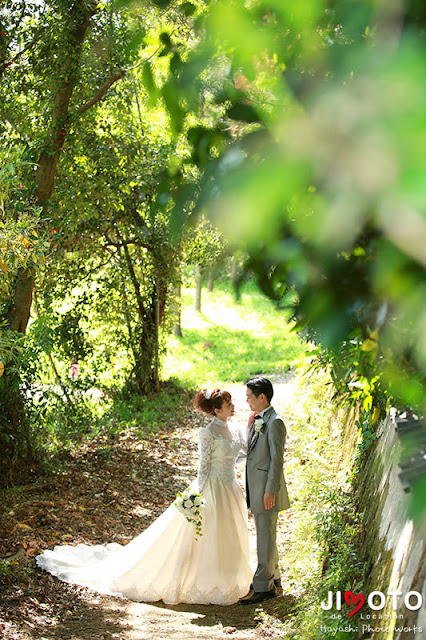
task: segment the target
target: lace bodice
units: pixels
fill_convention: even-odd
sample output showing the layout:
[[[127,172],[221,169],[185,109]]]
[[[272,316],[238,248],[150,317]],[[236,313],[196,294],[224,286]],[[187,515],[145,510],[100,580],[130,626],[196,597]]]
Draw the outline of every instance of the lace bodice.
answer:
[[[240,451],[244,449],[246,444],[242,435],[240,432],[230,430],[226,422],[224,422],[215,417],[209,425],[205,428],[200,428],[199,433],[198,444],[200,459],[198,473],[198,481],[199,491],[202,492],[206,481],[209,477],[218,477],[226,483],[231,484],[235,478],[235,463]]]

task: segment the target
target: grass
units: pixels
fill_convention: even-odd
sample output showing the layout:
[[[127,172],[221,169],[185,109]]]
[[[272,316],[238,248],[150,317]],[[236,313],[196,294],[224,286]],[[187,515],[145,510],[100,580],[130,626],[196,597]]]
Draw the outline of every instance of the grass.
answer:
[[[337,409],[332,398],[334,391],[329,378],[325,372],[307,370],[305,375],[300,377],[289,407],[284,408],[291,440],[291,455],[286,458],[285,473],[291,484],[293,519],[294,525],[291,542],[285,557],[286,575],[293,591],[301,596],[292,620],[285,620],[283,634],[288,640],[321,640],[325,637],[322,625],[332,628],[345,627],[342,620],[332,618],[336,610],[324,611],[320,608],[320,602],[327,599],[328,589],[334,592],[353,588],[356,581],[362,591],[361,580],[365,568],[362,559],[358,559],[358,546],[361,532],[357,515],[354,508],[351,481],[354,459],[353,448],[344,438],[348,415],[344,408]],[[338,640],[354,640],[359,636],[355,633],[343,631],[332,636]]]
[[[138,437],[143,438],[154,435],[157,431],[175,424],[177,413],[182,417],[187,415],[188,409],[191,405],[192,393],[172,382],[163,385],[159,392],[151,396],[142,396],[136,395],[127,399],[115,399],[109,410],[103,417],[103,428],[107,434],[115,434],[127,429],[132,429]]]
[[[251,376],[258,374],[272,374],[286,371],[297,364],[303,356],[305,346],[292,328],[288,312],[280,310],[257,289],[254,283],[247,283],[239,302],[236,302],[232,287],[226,281],[217,285],[211,294],[204,288],[202,294],[202,313],[194,311],[194,289],[183,289],[182,302],[182,339],[171,335],[165,338],[166,350],[162,363],[162,377],[176,379],[184,386],[193,387],[201,384],[212,385],[221,385],[231,382],[242,382]]]

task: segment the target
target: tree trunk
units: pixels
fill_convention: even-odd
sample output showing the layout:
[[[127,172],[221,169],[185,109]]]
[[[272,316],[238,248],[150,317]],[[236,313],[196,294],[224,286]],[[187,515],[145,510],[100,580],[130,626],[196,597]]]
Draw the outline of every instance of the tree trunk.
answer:
[[[175,297],[174,311],[175,323],[172,330],[174,335],[177,337],[183,337],[181,325],[181,283],[179,282],[176,286],[174,293]]]
[[[30,432],[30,424],[25,405],[25,400],[20,389],[20,374],[16,367],[6,366],[4,374],[0,380],[0,440],[2,444],[0,458],[0,475],[8,485],[12,481],[14,472],[18,461],[32,463],[33,459]],[[20,268],[16,278],[13,297],[5,316],[8,328],[19,333],[25,333],[30,316],[35,277],[34,271]]]
[[[159,391],[159,328],[164,314],[167,291],[167,287],[160,281],[155,284],[149,306],[145,306],[145,311],[143,315],[140,319],[141,324],[140,337],[138,347],[138,358],[136,362],[134,372],[137,385],[137,391],[143,395],[147,395],[154,391]]]
[[[126,264],[134,290],[138,320],[138,327],[132,333],[134,337],[133,350],[135,361],[133,372],[137,392],[146,395],[155,390],[159,390],[159,327],[165,312],[167,293],[167,287],[159,277],[154,284],[150,298],[142,294],[135,268],[128,246],[124,244],[123,248]]]
[[[201,267],[198,263],[195,267],[195,281],[196,285],[195,300],[195,309],[197,312],[201,312],[201,306],[202,284],[202,272]]]
[[[35,273],[28,269],[21,268],[18,272],[15,285],[13,300],[10,305],[6,316],[8,327],[10,330],[25,334],[30,315],[33,291],[35,283]]]
[[[238,260],[236,256],[234,255],[232,259],[232,283],[235,288],[238,278]]]
[[[137,388],[137,392],[143,395],[148,395],[155,390],[157,381],[155,368],[156,340],[155,313],[146,316],[143,321],[143,325],[141,329],[137,359],[135,365],[134,372]]]
[[[20,460],[31,464],[32,460],[29,423],[25,408],[24,400],[19,388],[20,378],[15,370],[0,378],[0,435],[1,439],[0,456],[0,485],[6,486],[11,483],[16,464]],[[20,463],[21,472],[24,468]]]
[[[82,6],[73,16],[73,20],[67,33],[67,41],[66,45],[69,56],[63,61],[62,74],[55,100],[45,141],[40,156],[36,174],[36,196],[39,203],[43,205],[48,201],[52,194],[61,150],[63,146],[66,133],[70,99],[77,82],[80,65],[82,46],[92,17]]]
[[[155,315],[155,350],[154,371],[154,375],[155,389],[158,393],[160,387],[159,380],[159,370],[160,366],[159,359],[159,338],[160,316],[160,289],[158,281],[155,287],[154,293]]]
[[[209,292],[213,292],[214,287],[215,273],[215,269],[216,268],[212,267],[209,269],[208,276],[208,281],[207,288]]]

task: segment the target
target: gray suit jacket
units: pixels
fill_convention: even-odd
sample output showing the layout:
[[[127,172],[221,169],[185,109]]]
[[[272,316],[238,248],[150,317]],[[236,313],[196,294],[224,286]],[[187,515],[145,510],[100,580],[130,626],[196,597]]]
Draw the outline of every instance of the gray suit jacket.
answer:
[[[265,492],[275,493],[276,497],[275,506],[269,511],[278,512],[289,508],[290,506],[283,469],[283,462],[286,433],[284,422],[271,405],[263,416],[264,425],[262,433],[255,432],[254,424],[251,426],[249,434],[246,468],[246,488],[247,504],[253,514],[268,513],[264,506],[263,498]]]

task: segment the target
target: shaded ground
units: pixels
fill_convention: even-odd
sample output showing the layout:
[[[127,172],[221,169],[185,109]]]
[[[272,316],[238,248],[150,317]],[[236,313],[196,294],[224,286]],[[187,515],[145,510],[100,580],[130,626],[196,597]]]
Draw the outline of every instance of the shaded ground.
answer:
[[[179,415],[179,425],[170,424],[152,439],[142,442],[129,434],[112,442],[105,440],[89,443],[76,454],[64,460],[61,474],[37,478],[33,484],[15,488],[1,494],[2,512],[0,523],[0,556],[4,559],[0,576],[0,631],[11,640],[152,640],[221,638],[228,636],[241,640],[255,638],[283,636],[284,628],[281,623],[293,608],[296,599],[286,581],[285,551],[291,543],[292,527],[291,510],[280,515],[279,542],[283,576],[283,595],[256,608],[237,605],[227,607],[187,605],[141,604],[97,594],[86,589],[62,583],[37,567],[33,558],[42,550],[60,543],[126,543],[148,526],[195,476],[197,461],[197,427],[205,422],[204,418],[188,409],[185,415]],[[273,401],[278,410],[285,411],[291,404],[293,385],[291,378],[274,380],[276,396]],[[229,387],[237,407],[236,421],[245,422],[247,415],[244,386]],[[243,471],[242,467],[238,473],[242,481]]]

